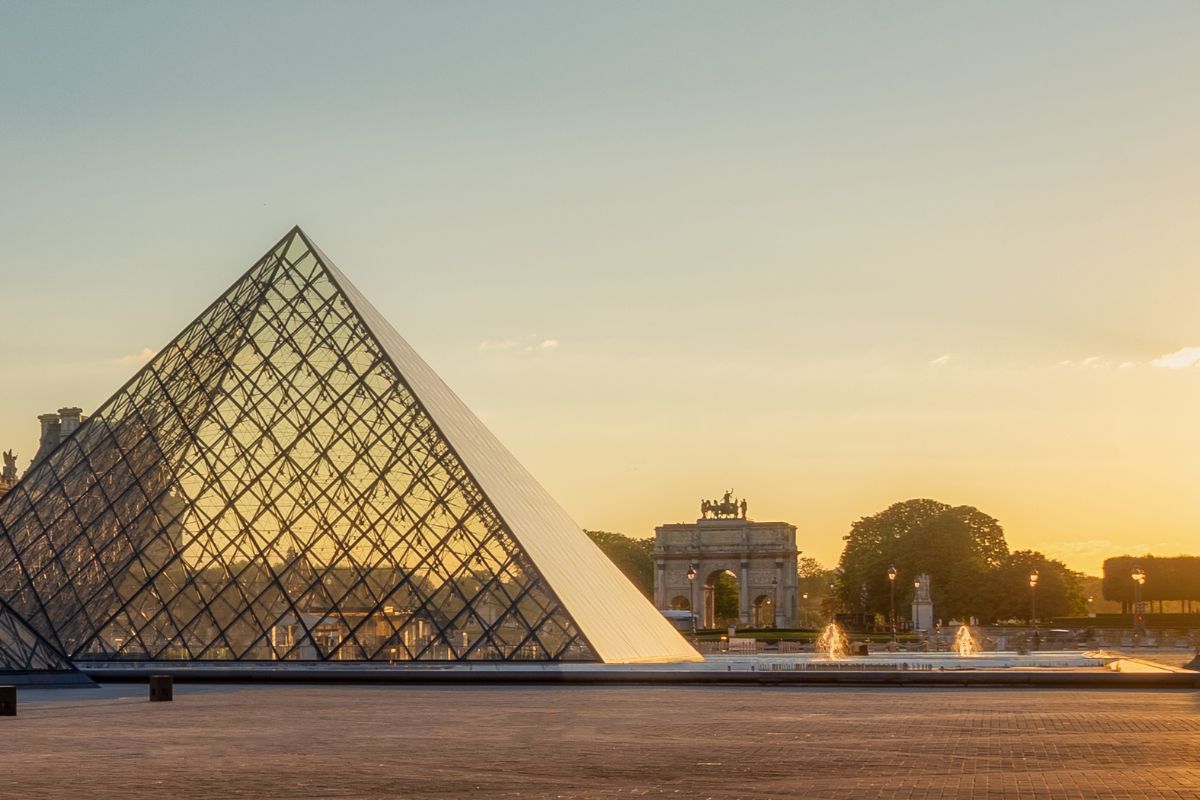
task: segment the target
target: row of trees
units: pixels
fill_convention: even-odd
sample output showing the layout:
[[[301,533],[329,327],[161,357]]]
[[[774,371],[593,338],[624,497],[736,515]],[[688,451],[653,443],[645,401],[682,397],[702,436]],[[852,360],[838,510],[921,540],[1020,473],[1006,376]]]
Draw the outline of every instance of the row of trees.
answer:
[[[888,615],[890,606],[889,567],[897,568],[895,591],[897,615],[905,618],[914,592],[913,580],[920,574],[930,575],[935,616],[945,619],[976,617],[985,622],[1031,618],[1034,598],[1029,585],[1031,571],[1037,569],[1036,614],[1039,618],[1083,613],[1087,610],[1083,575],[1036,551],[1009,551],[1000,522],[972,506],[953,506],[930,499],[914,499],[895,504],[874,515],[853,522],[834,579],[835,588],[833,600],[837,610],[855,613]]]
[[[1200,556],[1159,557],[1146,555],[1141,557],[1122,556],[1106,559],[1103,565],[1103,594],[1105,599],[1127,605],[1135,601],[1135,585],[1142,600],[1148,602],[1179,601],[1183,610],[1189,609],[1194,601],[1200,601]],[[1132,578],[1136,569],[1145,577],[1140,585]]]

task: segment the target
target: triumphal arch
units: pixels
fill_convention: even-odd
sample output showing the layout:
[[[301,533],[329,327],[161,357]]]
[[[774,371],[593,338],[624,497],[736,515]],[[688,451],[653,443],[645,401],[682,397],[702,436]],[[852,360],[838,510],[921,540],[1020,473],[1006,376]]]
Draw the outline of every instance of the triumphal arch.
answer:
[[[735,499],[731,490],[719,500],[703,500],[700,505],[701,517],[694,523],[665,524],[655,529],[655,602],[659,609],[694,609],[699,627],[710,628],[718,624],[716,603],[717,585],[724,575],[732,576],[738,587],[737,623],[744,626],[786,628],[795,627],[797,608],[797,565],[796,526],[782,522],[757,522],[747,518],[747,501]]]

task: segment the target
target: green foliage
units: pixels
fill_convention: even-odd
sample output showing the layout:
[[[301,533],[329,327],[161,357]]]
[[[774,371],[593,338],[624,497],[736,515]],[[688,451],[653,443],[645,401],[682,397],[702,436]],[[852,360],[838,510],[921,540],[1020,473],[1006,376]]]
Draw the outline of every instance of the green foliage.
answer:
[[[1107,600],[1129,603],[1134,602],[1134,586],[1131,576],[1134,566],[1140,566],[1146,574],[1145,582],[1141,589],[1142,600],[1150,601],[1200,600],[1200,557],[1193,556],[1161,557],[1147,555],[1140,557],[1123,556],[1107,559],[1103,565],[1103,596]]]
[[[654,539],[635,539],[619,533],[599,531],[584,531],[592,540],[647,599],[653,600],[654,566],[653,549]]]
[[[985,602],[979,590],[987,573],[1008,555],[1002,528],[996,520],[970,506],[953,507],[931,499],[915,499],[894,504],[880,513],[860,519],[852,524],[840,562],[837,583],[837,600],[846,611],[888,615],[890,605],[890,583],[887,573],[889,566],[896,566],[898,573],[895,588],[897,614],[901,616],[913,597],[913,580],[923,572],[932,577],[934,607],[941,618],[987,616]]]
[[[831,611],[826,607],[829,594],[829,586],[834,580],[834,571],[824,568],[815,558],[803,556],[798,559],[797,579],[799,623],[802,626],[814,626],[822,623]]]
[[[799,556],[797,562],[798,565],[797,570],[798,576],[801,580],[824,577],[829,571],[824,568],[816,559],[808,556]]]
[[[1033,610],[1033,592],[1029,585],[1029,575],[1034,568],[1039,572],[1036,590],[1036,612],[1039,619],[1087,613],[1085,575],[1068,569],[1065,564],[1034,551],[1015,551],[987,576],[985,595],[989,611],[985,618],[1001,620],[1015,619],[1028,620]]]
[[[1038,589],[1038,617],[1084,612],[1086,605],[1082,576],[1067,569],[1063,564],[1031,551],[1010,554],[1000,522],[970,505],[955,507],[930,499],[915,499],[896,504],[852,524],[840,562],[836,580],[836,604],[841,610],[887,616],[890,606],[889,566],[896,566],[895,597],[897,616],[907,618],[914,591],[913,580],[922,573],[931,576],[932,596],[936,616],[943,619],[977,617],[985,621],[1009,618],[1027,618],[1030,612],[1029,571],[1036,566],[1042,573]]]
[[[722,572],[714,580],[715,602],[715,619],[716,627],[722,627],[738,621],[739,617],[739,588],[738,579],[726,572]]]

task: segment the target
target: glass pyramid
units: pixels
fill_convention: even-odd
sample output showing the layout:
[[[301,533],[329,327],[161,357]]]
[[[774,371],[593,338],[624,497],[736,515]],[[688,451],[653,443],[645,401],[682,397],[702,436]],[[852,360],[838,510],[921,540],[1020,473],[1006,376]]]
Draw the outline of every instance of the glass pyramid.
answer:
[[[0,675],[12,673],[75,671],[73,664],[43,637],[33,630],[4,602],[0,600]]]
[[[75,660],[371,661],[512,660],[695,660],[693,652],[319,250],[296,227],[0,500],[0,594],[40,634]]]

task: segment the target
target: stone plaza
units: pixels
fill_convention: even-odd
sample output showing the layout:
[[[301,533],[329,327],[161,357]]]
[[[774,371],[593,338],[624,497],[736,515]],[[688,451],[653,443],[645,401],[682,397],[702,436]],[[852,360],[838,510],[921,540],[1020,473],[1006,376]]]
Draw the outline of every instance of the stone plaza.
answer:
[[[177,685],[174,703],[147,703],[144,684],[85,690],[23,691],[19,717],[2,720],[2,796],[31,800],[72,796],[68,786],[91,798],[534,798],[682,797],[691,798],[1200,798],[1200,694],[1194,691],[913,689],[578,687],[215,686]]]

